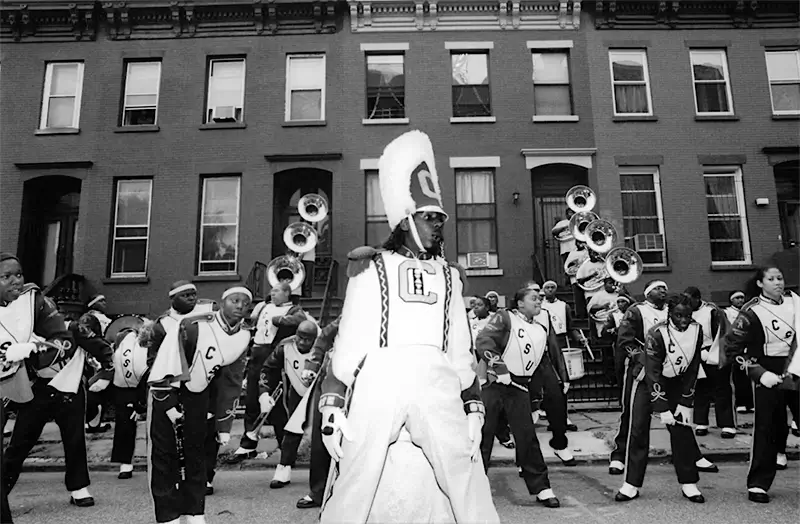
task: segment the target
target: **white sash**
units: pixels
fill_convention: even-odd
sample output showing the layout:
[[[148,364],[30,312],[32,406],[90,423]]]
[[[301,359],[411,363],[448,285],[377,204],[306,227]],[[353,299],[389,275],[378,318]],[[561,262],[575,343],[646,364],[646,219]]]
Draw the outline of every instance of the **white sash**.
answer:
[[[291,385],[300,396],[304,396],[308,388],[302,381],[301,376],[305,363],[311,355],[310,351],[304,355],[298,350],[295,341],[284,343],[284,373],[288,379]]]
[[[795,337],[793,343],[793,355],[786,371],[794,375],[800,376],[800,350],[798,350],[798,339],[796,333],[797,330],[800,325],[800,297],[792,292],[790,292],[790,296],[793,303],[794,311],[794,319]]]
[[[237,360],[247,348],[250,338],[249,331],[241,330],[232,335],[227,334],[221,324],[218,313],[211,321],[198,321],[198,336],[195,353],[189,371],[189,380],[186,385],[188,390],[196,393],[204,391],[221,367],[229,365]]]
[[[138,344],[138,334],[132,330],[123,339],[115,350],[113,358],[114,370],[114,385],[121,388],[136,388],[147,369],[147,348],[143,347]]]
[[[509,316],[511,325],[507,344],[503,356],[503,361],[506,365],[510,373],[519,376],[532,376],[541,360],[546,349],[547,339],[547,332],[545,327],[538,323],[528,323],[519,318],[515,313],[511,312]]]
[[[256,343],[263,344],[271,344],[277,334],[278,327],[271,322],[273,318],[285,315],[294,305],[290,303],[282,306],[275,306],[271,304],[265,305],[259,315],[257,323],[257,338]]]
[[[671,378],[682,375],[686,372],[696,353],[696,349],[699,325],[697,324],[690,324],[686,331],[682,332],[673,329],[669,329],[667,325],[659,326],[658,330],[661,334],[666,350],[666,354],[662,369],[662,376]]]

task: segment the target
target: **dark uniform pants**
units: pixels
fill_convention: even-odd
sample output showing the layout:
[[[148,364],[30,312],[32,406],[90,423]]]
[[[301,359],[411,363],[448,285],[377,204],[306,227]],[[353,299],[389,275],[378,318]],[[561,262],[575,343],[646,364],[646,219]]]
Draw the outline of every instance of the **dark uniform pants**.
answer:
[[[5,482],[0,481],[0,524],[13,524],[13,522],[7,495],[7,491],[5,487]],[[5,407],[3,399],[0,399],[0,432],[2,432],[5,427],[6,420]],[[4,457],[2,441],[0,436],[0,465],[4,464]]]
[[[283,427],[286,423],[285,421],[281,427],[282,437],[280,441],[281,456],[280,460],[280,464],[286,466],[294,466],[297,458],[297,452],[303,436],[303,434],[298,434],[285,431]],[[285,383],[284,388],[285,405],[284,411],[287,415],[287,422],[296,409],[302,398],[289,384],[287,388]]]
[[[309,480],[310,496],[314,502],[321,504],[323,500],[326,485],[330,467],[331,457],[323,443],[321,430],[322,428],[322,415],[318,408],[322,384],[325,374],[324,367],[316,381],[310,401],[311,405],[312,419]]]
[[[625,462],[625,482],[638,488],[642,487],[648,461],[651,420],[651,397],[644,379],[644,369],[632,382],[631,413],[627,454]],[[680,484],[690,484],[699,482],[699,477],[696,462],[701,456],[692,428],[688,426],[675,424],[667,427],[670,437],[673,464]],[[669,409],[674,413],[682,396],[682,385],[679,379],[666,379],[664,387]]]
[[[792,419],[800,428],[800,392],[795,391],[794,394],[787,392],[787,402],[789,410],[792,415]],[[780,443],[778,452],[785,454],[786,452],[786,443],[789,433],[789,428],[786,424],[784,435]]]
[[[168,522],[176,519],[183,515],[204,515],[207,476],[207,435],[209,426],[215,420],[207,418],[209,403],[208,390],[198,393],[189,392],[183,385],[179,391],[179,398],[183,411],[183,446],[185,461],[185,479],[181,480],[181,467],[176,446],[176,436],[174,426],[166,414],[163,402],[158,401],[165,393],[158,391],[151,391],[148,401],[148,432],[150,439],[148,472],[151,491],[154,502],[156,522]]]
[[[244,419],[245,433],[252,431],[260,414],[259,393],[259,382],[261,370],[266,360],[274,347],[270,344],[264,345],[258,344],[253,344],[249,360],[247,366],[246,375],[247,381],[245,395],[245,414]],[[242,438],[240,446],[246,449],[256,449],[257,442],[245,437]]]
[[[497,423],[499,418],[501,409],[505,410],[516,443],[517,461],[530,494],[537,494],[543,490],[550,488],[548,472],[535,431],[535,427],[531,418],[529,393],[517,387],[494,383],[483,388],[482,395],[486,411],[485,423],[482,432],[481,451],[485,470],[488,471]]]
[[[124,388],[112,386],[115,410],[115,422],[111,461],[123,464],[132,464],[135,446],[136,432],[136,406],[140,400],[140,388]]]
[[[18,412],[10,442],[4,454],[2,466],[2,481],[7,493],[11,491],[18,479],[24,462],[40,437],[45,425],[49,420],[54,419],[59,428],[64,449],[66,467],[65,482],[67,490],[74,491],[90,486],[84,428],[86,397],[83,385],[80,385],[76,394],[64,394],[50,387],[47,382],[40,379],[33,383],[34,398],[29,402],[18,405]]]
[[[749,409],[754,409],[753,385],[745,370],[741,369],[739,365],[733,364],[732,375],[735,394],[735,403],[736,407],[743,407]]]
[[[542,395],[541,407],[545,411],[552,435],[550,446],[556,450],[567,449],[568,441],[566,434],[567,424],[567,398],[563,391],[563,386],[553,366],[548,353],[545,353],[533,376],[529,385],[529,391],[532,398],[540,391]]]
[[[629,435],[630,422],[632,402],[632,392],[634,379],[632,366],[634,366],[630,358],[626,356],[623,361],[622,380],[621,405],[622,409],[620,419],[618,432],[615,438],[614,447],[610,456],[611,461],[625,462]],[[635,366],[637,371],[641,371],[641,366]]]
[[[715,365],[701,363],[708,378],[697,380],[694,414],[694,422],[699,425],[708,426],[710,406],[713,400],[715,407],[716,425],[721,428],[736,428],[735,423],[733,401],[733,394],[731,378],[731,365],[720,369]]]

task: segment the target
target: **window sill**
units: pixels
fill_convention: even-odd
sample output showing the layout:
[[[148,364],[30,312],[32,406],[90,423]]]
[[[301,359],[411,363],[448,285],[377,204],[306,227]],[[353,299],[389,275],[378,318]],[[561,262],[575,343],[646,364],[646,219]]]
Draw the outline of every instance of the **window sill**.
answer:
[[[243,278],[238,274],[211,274],[209,275],[196,275],[192,278],[192,282],[240,282]]]
[[[247,127],[245,122],[223,122],[221,123],[207,123],[203,124],[198,128],[201,130],[228,129],[243,129]]]
[[[149,277],[145,276],[133,277],[134,276],[128,277],[123,276],[115,277],[111,276],[102,280],[102,283],[106,285],[115,284],[145,284],[149,283]]]
[[[613,122],[636,122],[640,121],[645,122],[653,122],[658,121],[658,117],[654,115],[615,115],[612,119]]]
[[[395,118],[391,119],[362,119],[362,125],[380,125],[405,124],[409,124],[410,122],[408,118]]]
[[[739,121],[739,117],[735,115],[696,115],[695,118],[696,121]]]
[[[496,116],[485,116],[483,117],[450,117],[450,124],[465,123],[496,123]]]
[[[80,134],[80,128],[47,128],[45,129],[37,129],[34,134],[38,136],[47,135],[57,135]]]
[[[306,120],[304,121],[284,121],[281,127],[299,127],[322,126],[327,126],[326,120]]]
[[[737,263],[739,264],[723,265],[716,265],[712,264],[710,268],[712,272],[713,271],[741,271],[752,270],[756,269],[756,265],[745,263]]]
[[[119,126],[114,129],[114,133],[133,133],[152,132],[156,132],[160,131],[160,127],[157,125],[141,125],[137,126]]]
[[[502,269],[466,269],[465,271],[466,275],[470,277],[475,276],[475,277],[484,276],[503,276],[504,272]]]
[[[800,120],[800,113],[796,114],[773,114],[772,116],[772,120]]]
[[[643,266],[643,273],[667,273],[672,272],[671,265],[664,265],[658,266],[654,265],[650,266]]]
[[[535,123],[542,123],[565,122],[578,122],[580,118],[576,115],[540,115],[538,116],[533,116],[531,120]]]

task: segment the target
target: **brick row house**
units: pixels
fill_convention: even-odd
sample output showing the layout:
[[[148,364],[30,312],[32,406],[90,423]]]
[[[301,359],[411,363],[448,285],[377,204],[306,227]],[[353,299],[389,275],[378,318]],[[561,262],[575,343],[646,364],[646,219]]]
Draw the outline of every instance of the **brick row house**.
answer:
[[[432,137],[449,220],[447,253],[467,267],[472,291],[511,294],[524,279],[559,276],[562,267],[549,230],[564,214],[564,194],[574,184],[588,184],[598,192],[600,214],[613,221],[629,246],[639,250],[651,273],[675,286],[697,285],[706,292],[721,293],[741,283],[755,264],[798,239],[798,125],[800,98],[796,4],[773,2],[639,2],[415,0],[338,1],[61,2],[2,2],[0,98],[3,124],[0,130],[0,248],[20,253],[29,280],[46,286],[62,275],[79,274],[108,297],[112,313],[154,314],[164,309],[169,282],[186,277],[198,283],[202,296],[213,298],[232,283],[246,281],[254,265],[284,253],[283,230],[297,218],[297,202],[304,193],[320,193],[330,201],[331,215],[320,225],[315,257],[319,269],[339,260],[337,296],[343,294],[346,253],[355,246],[380,243],[388,233],[377,188],[377,160],[385,144],[404,131],[421,128]],[[326,284],[314,271],[305,295],[319,296]]]

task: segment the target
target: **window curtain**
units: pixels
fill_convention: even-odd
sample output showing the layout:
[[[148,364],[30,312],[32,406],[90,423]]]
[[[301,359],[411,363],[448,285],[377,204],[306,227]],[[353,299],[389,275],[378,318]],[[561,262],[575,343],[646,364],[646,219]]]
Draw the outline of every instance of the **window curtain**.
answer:
[[[744,256],[741,229],[741,221],[735,189],[735,181],[734,177],[714,176],[705,178],[707,208],[712,256],[712,261],[728,261],[743,260]]]
[[[617,85],[614,87],[615,91],[616,112],[620,114],[627,113],[645,113],[649,112],[646,89],[646,85]]]
[[[494,195],[493,174],[489,172],[469,172],[467,173],[459,173],[456,179],[456,183],[458,210],[458,253],[481,252],[496,252],[494,217]]]

